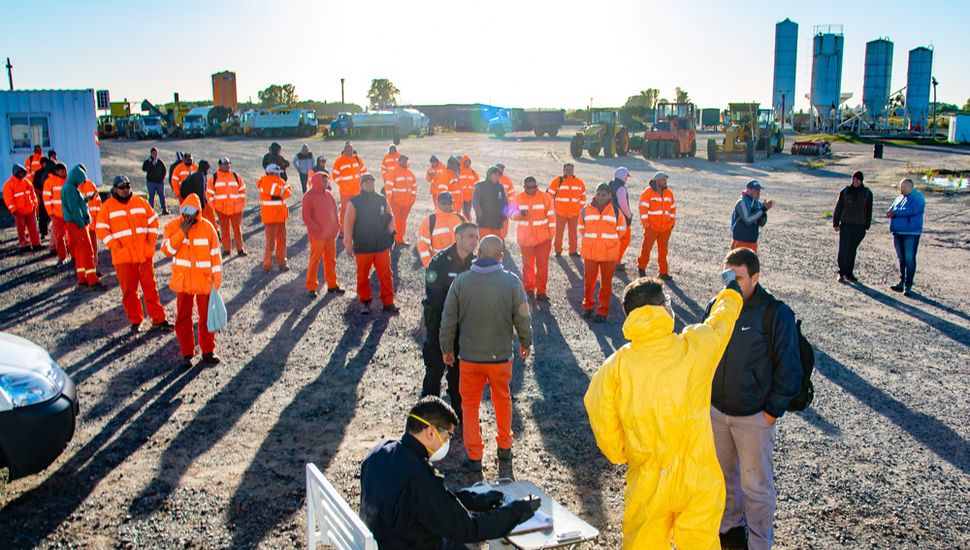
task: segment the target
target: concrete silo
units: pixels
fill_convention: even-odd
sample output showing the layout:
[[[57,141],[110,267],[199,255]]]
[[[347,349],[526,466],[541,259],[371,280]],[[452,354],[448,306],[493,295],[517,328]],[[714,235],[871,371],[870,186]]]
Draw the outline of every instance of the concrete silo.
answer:
[[[774,73],[772,103],[777,117],[784,126],[784,120],[790,120],[795,100],[795,91],[796,69],[798,24],[787,18],[776,24]]]
[[[909,61],[907,77],[906,110],[906,116],[909,128],[924,132],[927,128],[929,113],[929,104],[931,84],[933,50],[926,47],[919,47],[909,51]]]
[[[813,41],[813,60],[811,94],[811,104],[821,126],[826,129],[834,129],[838,119],[838,111],[841,101],[841,78],[843,61],[844,43],[843,29],[842,25],[815,26]]]
[[[874,124],[887,115],[887,108],[890,98],[893,55],[894,44],[887,39],[881,38],[867,42],[865,54],[865,66],[863,90],[863,102],[866,112],[866,118],[869,123]]]

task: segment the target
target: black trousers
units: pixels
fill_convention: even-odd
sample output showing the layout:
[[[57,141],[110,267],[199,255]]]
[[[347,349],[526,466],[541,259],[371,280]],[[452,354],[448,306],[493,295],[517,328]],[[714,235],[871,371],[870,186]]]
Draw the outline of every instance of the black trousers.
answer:
[[[857,250],[866,235],[866,227],[859,225],[851,225],[843,224],[840,229],[839,238],[838,261],[839,273],[842,275],[854,276],[854,272]]]
[[[456,358],[454,366],[450,367],[444,364],[439,340],[437,336],[437,330],[434,330],[435,337],[427,337],[422,348],[422,353],[426,369],[422,387],[421,397],[432,395],[441,396],[441,382],[443,375],[447,381],[447,391],[452,407],[461,421],[462,417],[461,398],[459,388],[460,381],[457,354],[457,334],[455,342],[456,349],[455,354]]]
[[[51,221],[42,198],[42,191],[37,191],[35,189],[38,201],[38,226],[39,232],[42,238],[46,238],[48,234],[48,228]]]

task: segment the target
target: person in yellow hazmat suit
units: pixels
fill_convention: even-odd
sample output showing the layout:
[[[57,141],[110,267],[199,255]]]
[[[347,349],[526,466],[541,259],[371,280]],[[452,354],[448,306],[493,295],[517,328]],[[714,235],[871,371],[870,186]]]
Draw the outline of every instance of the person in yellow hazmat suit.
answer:
[[[623,524],[623,548],[640,550],[667,549],[694,550],[719,549],[719,527],[725,501],[725,483],[716,455],[710,417],[712,379],[742,308],[742,297],[732,269],[726,269],[721,276],[726,286],[716,297],[709,317],[702,323],[685,327],[679,335],[674,332],[674,314],[661,280],[650,278],[635,279],[624,291],[623,305],[627,318],[623,326],[624,335],[630,342],[611,355],[593,376],[584,401],[597,444],[608,460],[616,464],[628,463]]]

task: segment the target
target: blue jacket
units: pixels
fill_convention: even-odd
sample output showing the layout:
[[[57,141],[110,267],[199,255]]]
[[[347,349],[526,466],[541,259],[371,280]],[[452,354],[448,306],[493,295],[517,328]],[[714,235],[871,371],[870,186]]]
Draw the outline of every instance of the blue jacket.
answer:
[[[889,210],[895,213],[890,222],[890,233],[899,234],[919,235],[922,233],[925,205],[925,199],[920,191],[913,189],[908,196],[900,194],[893,202]]]
[[[740,197],[736,204],[731,218],[732,232],[732,239],[739,241],[756,243],[758,239],[760,227],[764,226],[767,222],[767,212],[762,206],[760,202],[745,194]]]
[[[712,387],[712,405],[725,414],[735,416],[745,416],[764,411],[777,418],[784,414],[790,402],[800,391],[803,374],[794,313],[786,304],[778,304],[774,314],[773,327],[768,328],[764,326],[765,309],[772,295],[758,284],[752,297],[745,301],[729,342],[715,372]],[[771,330],[774,350],[769,350],[767,335],[767,330]]]

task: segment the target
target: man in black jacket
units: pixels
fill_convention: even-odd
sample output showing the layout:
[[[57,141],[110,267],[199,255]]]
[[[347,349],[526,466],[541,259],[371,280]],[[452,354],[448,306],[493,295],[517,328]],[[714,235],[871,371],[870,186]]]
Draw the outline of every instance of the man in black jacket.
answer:
[[[41,169],[34,173],[32,181],[37,197],[38,207],[37,211],[38,219],[38,226],[41,239],[46,239],[48,234],[48,229],[51,219],[47,211],[42,197],[44,183],[48,175],[53,173],[58,162],[55,150],[49,150],[47,156],[43,157],[41,161],[42,165]]]
[[[472,202],[476,220],[479,226],[480,237],[495,235],[504,241],[507,221],[509,199],[503,186],[499,181],[501,170],[496,166],[492,166],[487,170],[485,179],[475,185]]]
[[[150,205],[154,210],[156,194],[159,198],[163,216],[169,214],[167,209],[164,190],[165,186],[165,178],[167,171],[166,167],[162,161],[158,158],[158,153],[157,148],[153,147],[150,150],[150,156],[143,163],[142,169],[146,174],[146,180]]]
[[[386,441],[373,449],[361,466],[361,493],[360,516],[373,534],[381,550],[453,550],[466,548],[463,543],[476,543],[507,536],[516,525],[530,518],[538,508],[538,501],[518,500],[501,507],[502,493],[492,490],[484,494],[461,490],[457,495],[444,487],[443,476],[431,464],[446,457],[458,420],[453,410],[439,398],[430,396],[421,399],[409,412],[404,435],[398,441]],[[469,514],[469,509],[480,513],[474,516]]]
[[[854,270],[857,250],[871,224],[872,215],[873,193],[863,185],[864,176],[862,171],[857,171],[853,174],[851,183],[840,192],[833,216],[834,231],[839,234],[838,267],[838,282],[857,282]]]
[[[281,145],[274,141],[269,147],[269,152],[263,156],[262,165],[264,169],[271,164],[275,164],[281,169],[280,176],[284,181],[287,181],[286,167],[287,169],[290,164],[281,154]]]
[[[715,373],[712,385],[712,424],[718,460],[725,477],[726,504],[720,527],[723,546],[743,547],[745,525],[748,532],[747,548],[761,550],[770,548],[773,542],[773,517],[776,505],[776,494],[773,476],[773,452],[776,421],[785,413],[791,400],[799,393],[803,375],[794,314],[788,306],[779,302],[759,284],[760,264],[756,253],[747,248],[736,248],[726,255],[725,266],[735,272],[744,303],[730,340]],[[769,304],[774,311],[773,315],[765,315]]]
[[[394,242],[394,220],[383,195],[376,193],[374,176],[365,173],[360,179],[361,193],[350,199],[344,218],[344,246],[347,253],[355,258],[357,269],[357,293],[362,306],[360,311],[362,315],[369,315],[372,296],[370,282],[370,273],[372,266],[377,273],[380,285],[380,296],[383,306],[383,311],[392,314],[398,313],[399,309],[394,303],[394,292],[390,250]]]
[[[439,336],[443,307],[452,283],[458,275],[470,269],[479,240],[478,225],[466,222],[458,225],[455,230],[455,244],[435,255],[427,267],[425,279],[426,298],[423,302],[426,336],[422,351],[426,369],[421,396],[439,396],[441,391],[441,378],[445,374],[448,384],[448,395],[461,423],[461,400],[459,388],[460,379],[458,365],[447,367],[443,361]]]

